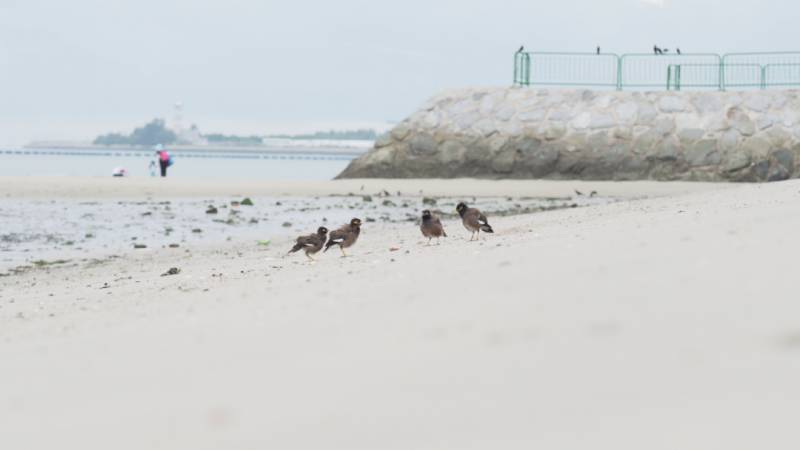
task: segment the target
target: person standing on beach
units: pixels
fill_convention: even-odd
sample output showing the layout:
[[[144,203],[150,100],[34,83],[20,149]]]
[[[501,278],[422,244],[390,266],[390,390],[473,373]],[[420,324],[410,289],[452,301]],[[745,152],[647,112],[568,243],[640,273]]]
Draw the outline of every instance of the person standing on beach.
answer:
[[[155,148],[159,161],[161,177],[167,177],[167,168],[171,165],[171,161],[170,157],[168,153],[161,144],[157,144]]]
[[[156,175],[156,167],[155,160],[150,160],[149,167],[149,172],[151,177],[155,177]]]

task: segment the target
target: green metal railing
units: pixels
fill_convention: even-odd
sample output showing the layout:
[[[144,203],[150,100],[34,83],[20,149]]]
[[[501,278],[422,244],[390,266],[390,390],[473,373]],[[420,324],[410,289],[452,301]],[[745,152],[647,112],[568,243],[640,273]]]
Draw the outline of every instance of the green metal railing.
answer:
[[[615,89],[659,89],[664,87],[668,90],[695,89],[766,89],[772,87],[800,87],[800,52],[742,53],[732,53],[721,55],[711,53],[691,54],[626,54],[600,53],[517,52],[514,56],[514,84],[521,86],[582,86]]]

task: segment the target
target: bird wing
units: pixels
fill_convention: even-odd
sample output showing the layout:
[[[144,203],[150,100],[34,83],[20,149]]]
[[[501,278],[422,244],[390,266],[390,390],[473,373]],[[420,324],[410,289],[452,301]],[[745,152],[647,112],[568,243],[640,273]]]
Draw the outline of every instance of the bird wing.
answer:
[[[317,245],[318,241],[317,239],[317,235],[308,235],[306,236],[301,236],[296,239],[297,244],[307,247]]]
[[[347,232],[342,229],[338,229],[340,230],[335,230],[329,233],[329,241],[338,242],[339,242],[345,239]]]

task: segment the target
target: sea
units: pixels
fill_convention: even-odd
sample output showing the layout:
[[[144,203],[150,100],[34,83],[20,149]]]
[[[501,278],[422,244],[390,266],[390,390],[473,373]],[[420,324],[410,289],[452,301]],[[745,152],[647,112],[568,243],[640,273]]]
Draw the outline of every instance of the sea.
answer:
[[[311,181],[332,179],[348,165],[350,161],[368,148],[368,144],[357,147],[346,148],[330,146],[325,148],[324,144],[299,148],[288,148],[284,146],[266,147],[261,150],[238,151],[201,151],[181,150],[172,151],[173,164],[168,170],[168,177],[189,178],[208,178],[270,180],[304,180]],[[127,175],[137,177],[158,176],[157,164],[151,167],[151,161],[157,161],[152,151],[127,149],[113,150],[91,150],[56,148],[0,148],[0,176],[110,176],[119,169],[125,169]]]

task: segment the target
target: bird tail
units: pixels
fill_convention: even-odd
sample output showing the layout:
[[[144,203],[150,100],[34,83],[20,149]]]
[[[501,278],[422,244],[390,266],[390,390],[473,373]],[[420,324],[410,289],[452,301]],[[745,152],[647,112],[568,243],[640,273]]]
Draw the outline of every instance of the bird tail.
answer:
[[[483,231],[487,233],[494,233],[493,229],[492,228],[488,223],[484,223],[483,225],[482,223],[480,228],[482,232]]]
[[[327,251],[330,247],[338,243],[338,242],[329,239],[327,242],[323,251],[323,253]]]
[[[298,251],[304,246],[298,243],[296,243],[288,253],[293,253]]]

